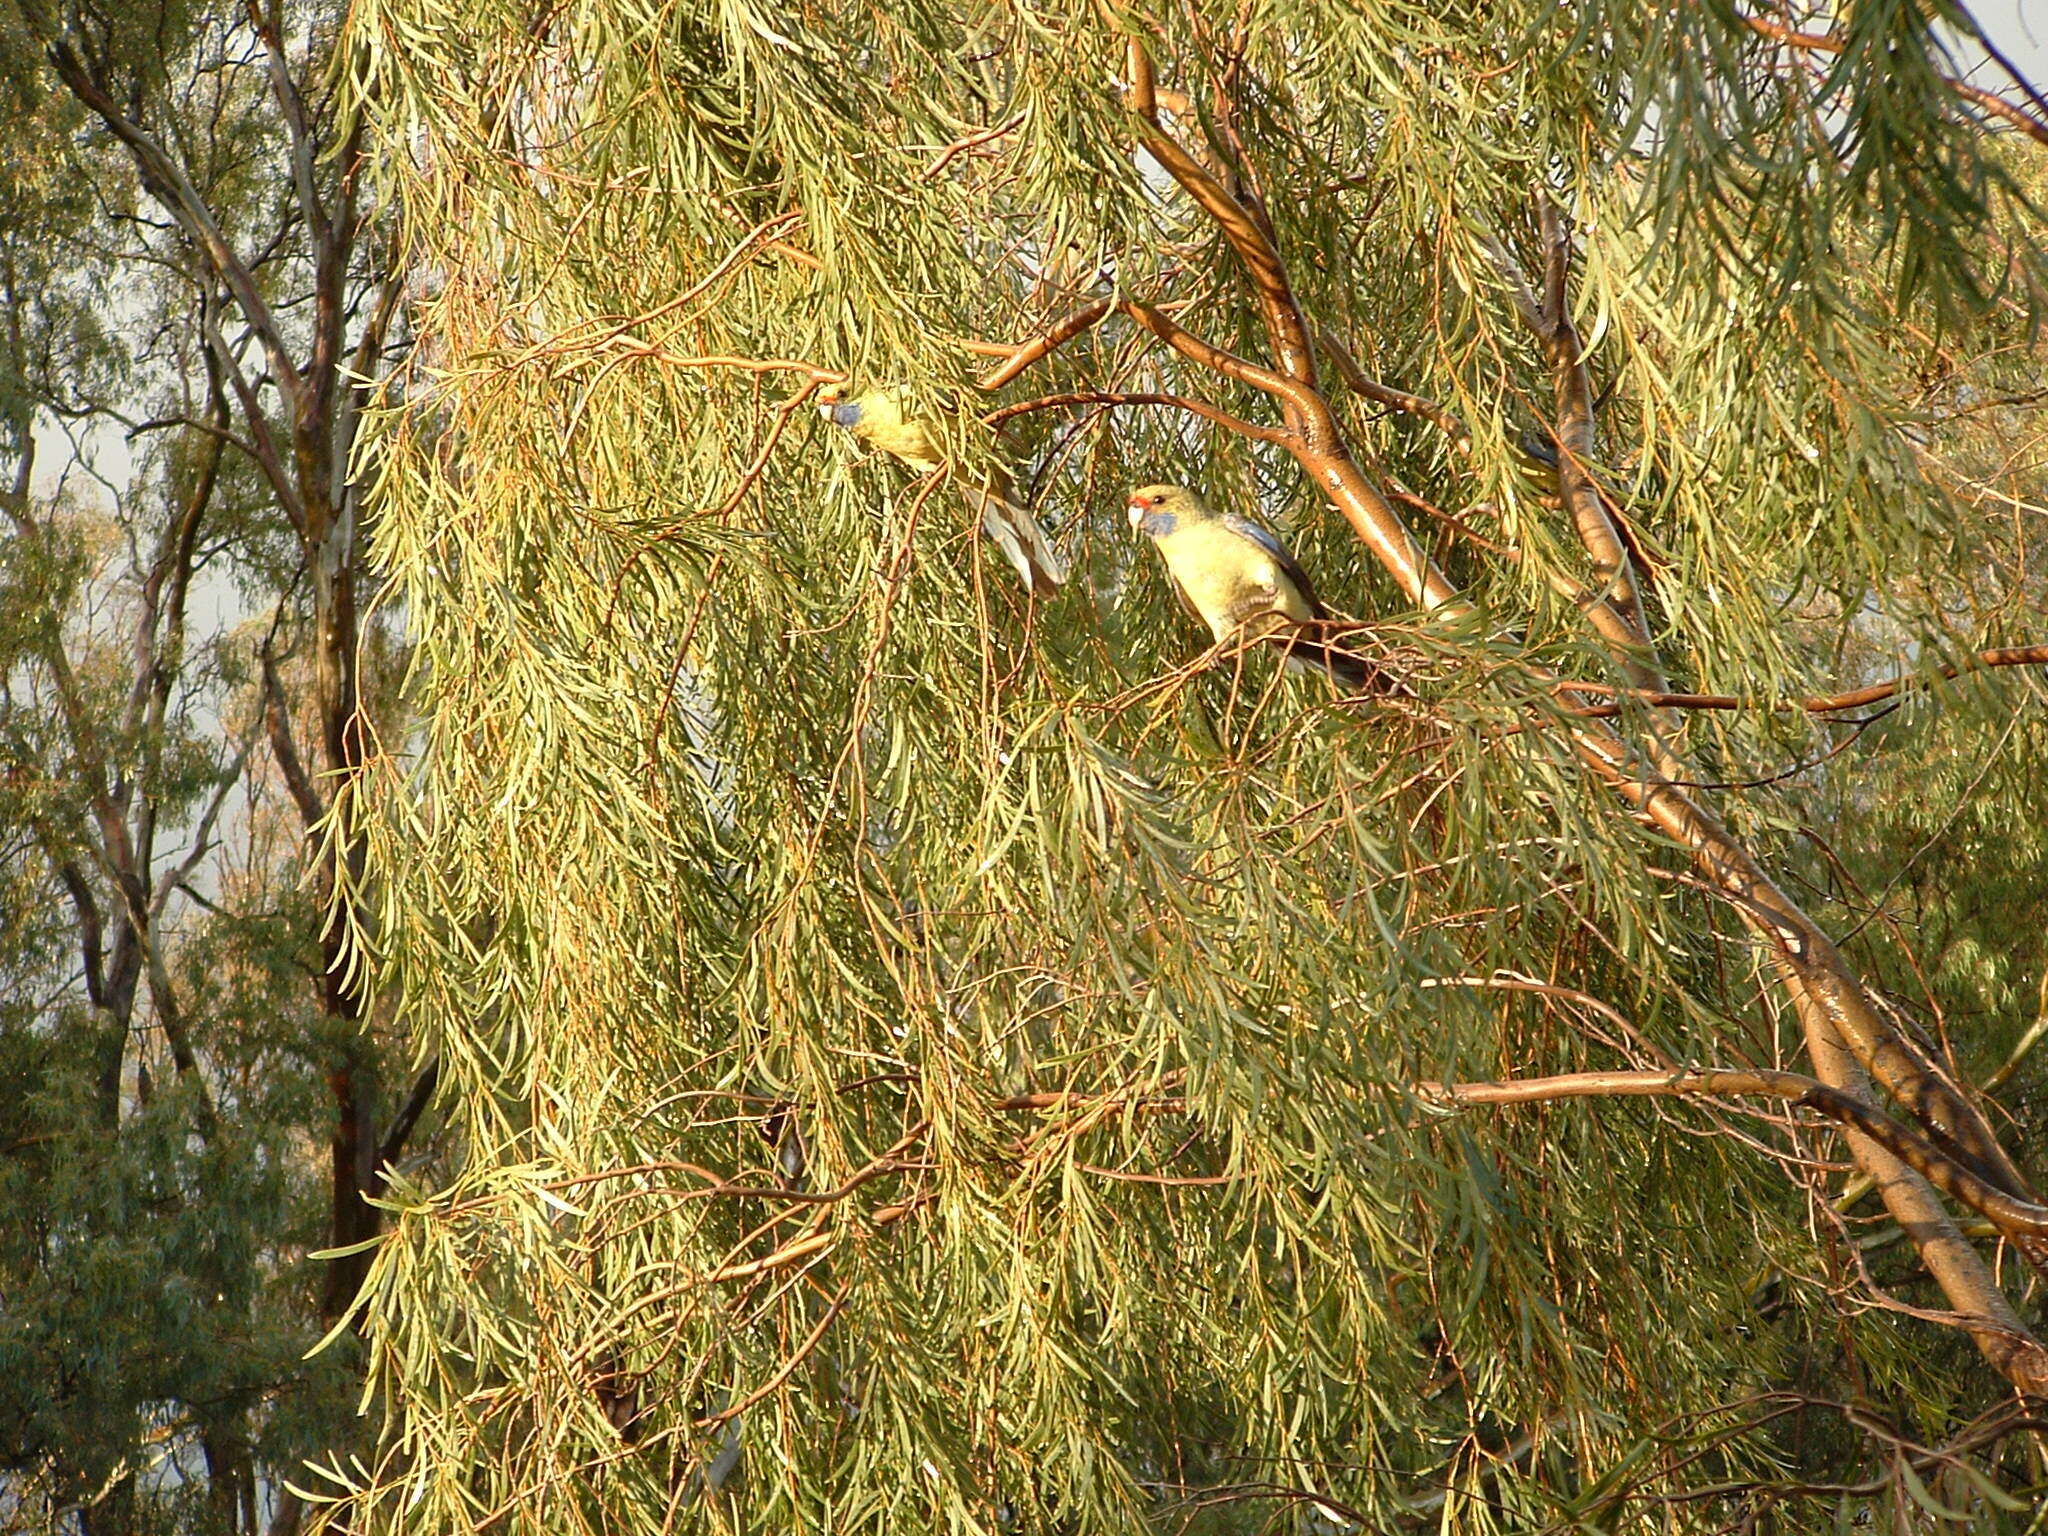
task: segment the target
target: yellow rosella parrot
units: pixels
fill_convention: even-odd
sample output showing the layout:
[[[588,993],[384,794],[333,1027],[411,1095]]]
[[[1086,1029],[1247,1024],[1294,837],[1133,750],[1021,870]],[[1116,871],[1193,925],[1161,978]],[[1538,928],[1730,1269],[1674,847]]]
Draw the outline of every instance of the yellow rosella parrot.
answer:
[[[842,385],[829,385],[818,392],[819,411],[832,422],[851,431],[863,443],[924,474],[939,468],[943,460],[926,427],[904,415],[907,390],[901,386],[883,387],[849,395]],[[998,480],[985,486],[962,485],[969,507],[980,514],[983,532],[1000,548],[1028,589],[1042,597],[1050,597],[1066,578],[1066,568],[1032,513],[1012,499],[1008,483]]]
[[[1237,514],[1214,512],[1196,493],[1179,486],[1151,485],[1132,492],[1127,505],[1132,527],[1150,538],[1163,558],[1173,587],[1190,614],[1203,622],[1219,644],[1246,632],[1283,651],[1290,669],[1327,674],[1352,691],[1386,684],[1375,665],[1358,655],[1319,638],[1305,628],[1330,617],[1300,565],[1269,530]]]

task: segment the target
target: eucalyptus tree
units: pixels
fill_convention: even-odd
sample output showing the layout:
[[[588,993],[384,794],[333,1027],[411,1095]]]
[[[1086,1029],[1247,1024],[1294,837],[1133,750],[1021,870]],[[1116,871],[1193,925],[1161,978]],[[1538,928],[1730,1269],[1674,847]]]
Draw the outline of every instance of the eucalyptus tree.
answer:
[[[388,1435],[374,1464],[328,1469],[352,1525],[397,1530],[1809,1529],[1824,1518],[2013,1522],[2037,1473],[2016,1435],[2048,1369],[2031,1314],[2048,1215],[1974,1079],[2008,1055],[2016,1023],[1938,1038],[1859,967],[1816,851],[1894,705],[1974,735],[2039,691],[2026,621],[2039,463],[1967,471],[1918,392],[1933,369],[1968,401],[2037,366],[2039,103],[1960,81],[1944,41],[1972,24],[1953,6],[1745,12],[1731,5],[797,6],[364,0],[350,14],[356,87],[403,230],[424,363],[397,374],[373,415],[375,554],[414,641],[415,750],[366,765],[364,834],[381,984],[437,1055],[466,1150],[449,1180],[403,1182],[361,1305]],[[1178,481],[1279,528],[1386,687],[1347,700],[1185,623],[1122,510],[1129,486]],[[1022,592],[957,493],[1002,476],[1053,530],[1071,577],[1051,598]],[[870,456],[811,409],[879,387],[940,449]]]
[[[0,1181],[10,1216],[0,1248],[0,1524],[248,1530],[297,1518],[280,1481],[310,1455],[349,1444],[350,1351],[301,1358],[344,1312],[363,1272],[360,1256],[323,1267],[306,1256],[373,1235],[381,1164],[405,1150],[432,1079],[380,1103],[376,1085],[405,1064],[365,1013],[347,956],[348,784],[396,644],[359,614],[362,560],[350,464],[361,380],[376,375],[396,341],[388,245],[357,193],[362,165],[331,77],[337,13],[325,7],[31,3],[0,16],[7,86],[0,266],[8,324],[0,340],[0,449],[6,453],[5,538],[0,544],[0,830],[8,933],[1,942]]]

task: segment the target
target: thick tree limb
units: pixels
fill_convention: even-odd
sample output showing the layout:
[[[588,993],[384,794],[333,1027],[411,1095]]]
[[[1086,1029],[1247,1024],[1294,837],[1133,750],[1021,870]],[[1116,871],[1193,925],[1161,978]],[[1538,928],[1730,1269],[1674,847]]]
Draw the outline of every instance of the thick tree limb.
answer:
[[[1620,738],[1588,729],[1576,735],[1580,758],[1660,831],[1690,850],[1706,885],[1730,903],[1768,946],[1796,996],[1810,1000],[1814,1015],[1915,1119],[1985,1178],[2015,1196],[2027,1196],[2027,1185],[1979,1112],[1905,1040],[1896,1026],[1879,1014],[1862,985],[1828,935],[1793,902],[1711,812],[1669,781],[1644,776]]]
[[[293,79],[281,34],[266,16],[258,0],[248,0],[244,10],[251,28],[264,46],[273,92],[288,131],[293,185],[308,234],[316,246],[324,246],[329,238],[329,220],[315,180],[316,149],[312,127],[302,95]]]
[[[438,1086],[440,1070],[439,1056],[429,1059],[417,1076],[404,1102],[395,1114],[378,1146],[375,1158],[376,1182],[380,1192],[386,1183],[385,1169],[400,1157]]]
[[[1634,688],[1662,692],[1667,685],[1651,651],[1648,628],[1628,548],[1588,467],[1597,457],[1596,418],[1582,341],[1571,319],[1569,299],[1570,233],[1562,214],[1548,196],[1539,194],[1536,201],[1545,260],[1541,296],[1533,292],[1520,266],[1502,243],[1491,239],[1486,245],[1524,320],[1551,365],[1556,412],[1553,435],[1558,447],[1556,469],[1560,494],[1593,568],[1594,581],[1575,598]]]
[[[1976,1321],[1966,1324],[1982,1355],[2013,1385],[2032,1396],[2048,1395],[2048,1350],[2031,1334],[1999,1286],[1996,1276],[1949,1216],[1929,1183],[1889,1150],[1853,1128],[1844,1134],[1859,1167],[1876,1182],[1882,1201],[1953,1308]],[[1830,1024],[1827,1007],[1800,982],[1789,987],[1803,1026],[1816,1076],[1831,1086],[1867,1101],[1870,1090],[1861,1068]],[[2015,1243],[2024,1251],[2039,1244],[2027,1239]]]
[[[72,900],[78,919],[82,956],[88,999],[95,1007],[105,1009],[108,1005],[102,918],[98,902],[82,872],[73,861],[65,860],[58,864],[59,876]]]
[[[201,323],[208,345],[221,364],[241,406],[249,431],[246,444],[297,534],[303,539],[307,531],[307,515],[303,498],[261,402],[255,385],[250,381],[220,327],[211,302],[202,306]]]
[[[1624,668],[1639,687],[1663,687],[1661,670],[1648,655],[1650,638],[1633,562],[1588,466],[1597,458],[1596,420],[1591,385],[1582,341],[1570,313],[1569,278],[1572,245],[1570,228],[1553,200],[1539,195],[1538,214],[1545,245],[1546,275],[1543,303],[1544,332],[1542,339],[1552,364],[1557,415],[1554,432],[1559,448],[1559,489],[1594,568],[1598,593],[1625,621],[1640,655],[1624,657]]]
[[[1337,507],[1398,582],[1404,595],[1419,606],[1433,608],[1456,602],[1456,592],[1387,501],[1351,460],[1334,413],[1317,389],[1220,349],[1185,330],[1158,309],[1127,299],[1119,307],[1182,355],[1227,377],[1281,397],[1294,430],[1284,444],[1316,481],[1318,490]]]
[[[1245,266],[1260,297],[1263,315],[1282,372],[1290,379],[1312,385],[1315,380],[1313,339],[1306,318],[1294,297],[1286,267],[1259,220],[1168,133],[1160,121],[1152,63],[1142,43],[1132,36],[1127,42],[1130,105],[1140,124],[1139,137],[1145,148],[1212,219]]]
[[[2026,1187],[1982,1116],[1939,1074],[1927,1071],[1892,1023],[1881,1016],[1827,935],[1774,884],[1747,850],[1677,784],[1669,748],[1653,742],[1649,764],[1603,723],[1587,722],[1572,734],[1581,761],[1647,821],[1691,851],[1705,883],[1733,905],[1766,945],[1800,1013],[1821,1079],[1852,1098],[1863,1096],[1857,1065],[1867,1066],[1908,1113],[1956,1153],[1972,1175],[2026,1204]],[[1335,415],[1310,376],[1280,375],[1210,347],[1136,306],[1127,311],[1188,358],[1283,397],[1296,442],[1288,446],[1400,586],[1417,605],[1468,614],[1471,606],[1422,553],[1405,524],[1351,458]],[[1888,1207],[1958,1309],[1984,1320],[1973,1332],[1986,1357],[2015,1384],[2030,1392],[2048,1388],[2048,1355],[2019,1322],[1989,1270],[1947,1219],[1932,1188],[1919,1173],[1859,1129],[1850,1143],[1884,1189]],[[1221,203],[1207,172],[1170,146],[1160,163],[1208,210],[1234,246],[1249,241],[1250,218],[1239,205]],[[1253,268],[1277,357],[1300,316],[1287,284]],[[1498,253],[1520,311],[1542,327],[1544,309],[1502,249]],[[1134,41],[1130,50],[1136,102],[1148,100],[1151,65]],[[2048,1250],[2029,1237],[2020,1246],[2038,1263],[2048,1262]],[[1554,258],[1547,269],[1550,290],[1557,295],[1561,273]]]
[[[294,740],[289,710],[270,644],[266,641],[261,651],[267,733],[275,759],[305,827],[309,830],[321,821],[326,809],[305,769]]]

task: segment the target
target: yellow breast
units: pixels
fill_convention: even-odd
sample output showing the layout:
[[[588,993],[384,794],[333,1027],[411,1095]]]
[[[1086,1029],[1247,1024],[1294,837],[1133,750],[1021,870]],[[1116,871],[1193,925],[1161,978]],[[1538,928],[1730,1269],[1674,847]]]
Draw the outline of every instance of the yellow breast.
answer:
[[[854,430],[875,448],[900,460],[918,470],[927,471],[938,467],[941,461],[928,435],[920,424],[904,421],[899,417],[892,421],[887,419],[872,423],[864,422]]]
[[[1312,617],[1304,598],[1268,553],[1218,523],[1207,522],[1180,529],[1157,542],[1169,569],[1217,640],[1229,639],[1250,618],[1275,611],[1299,623]]]

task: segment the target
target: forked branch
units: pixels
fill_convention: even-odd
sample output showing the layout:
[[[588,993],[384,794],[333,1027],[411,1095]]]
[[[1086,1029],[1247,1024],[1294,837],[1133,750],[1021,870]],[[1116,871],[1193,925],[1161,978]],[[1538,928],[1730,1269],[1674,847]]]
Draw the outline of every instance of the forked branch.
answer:
[[[1210,217],[1246,267],[1259,294],[1265,323],[1281,369],[1289,379],[1312,385],[1315,379],[1313,340],[1309,326],[1292,290],[1286,266],[1258,218],[1168,133],[1160,119],[1153,67],[1143,44],[1132,36],[1127,45],[1130,107],[1139,120],[1139,136],[1145,148]]]

